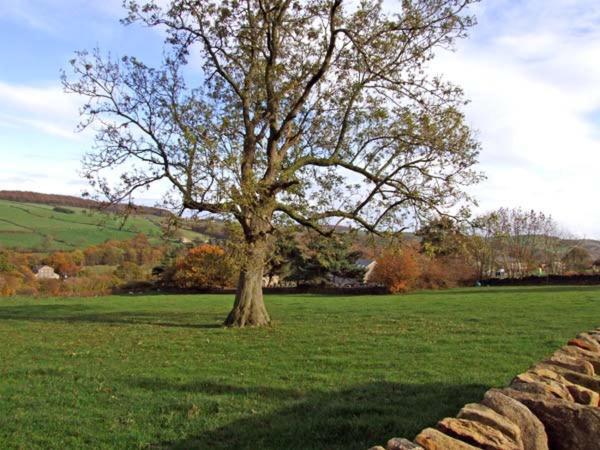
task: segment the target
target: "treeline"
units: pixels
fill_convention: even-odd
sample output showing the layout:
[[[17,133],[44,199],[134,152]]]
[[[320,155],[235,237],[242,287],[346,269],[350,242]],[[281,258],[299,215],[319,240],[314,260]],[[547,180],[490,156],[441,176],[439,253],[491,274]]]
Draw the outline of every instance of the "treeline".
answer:
[[[230,234],[227,223],[220,221],[212,219],[188,219],[185,223],[191,230],[198,233],[203,234],[217,240],[223,240],[227,239]]]
[[[349,237],[326,238],[314,233],[300,233],[293,227],[279,232],[271,243],[268,259],[264,268],[263,283],[265,287],[292,287],[337,285],[362,285],[365,268],[359,261],[362,251]],[[235,287],[239,272],[244,262],[243,243],[238,231],[230,229],[229,238],[224,241],[192,247],[171,256],[165,265],[155,268],[156,280],[158,285],[165,288],[188,289],[202,289],[218,287]]]
[[[128,241],[110,241],[80,250],[55,252],[45,255],[30,253],[20,253],[7,249],[0,252],[0,295],[50,295],[77,296],[109,294],[115,289],[126,290],[142,287],[148,289],[192,290],[212,288],[234,288],[243,260],[241,237],[234,230],[230,230],[228,239],[211,244],[187,245],[169,243],[153,245],[143,233]],[[366,268],[358,263],[361,252],[349,236],[331,239],[310,233],[301,233],[291,229],[285,231],[273,242],[269,259],[265,268],[265,286],[306,286],[361,285]],[[35,273],[44,265],[50,266],[58,275],[59,279],[39,279]]]
[[[166,216],[171,214],[168,211],[154,207],[135,205],[109,205],[106,203],[74,196],[41,193],[26,191],[16,191],[2,190],[0,193],[0,200],[5,200],[24,203],[31,203],[51,205],[64,206],[92,209],[105,209],[112,212],[130,209],[132,213],[160,216]]]
[[[378,252],[377,261],[372,280],[383,284],[392,292],[422,289],[439,288],[473,284],[479,282],[497,279],[510,279],[512,284],[519,284],[519,278],[530,285],[535,278],[567,280],[571,276],[575,282],[578,275],[592,275],[600,270],[600,259],[595,259],[580,241],[567,238],[552,217],[541,212],[530,210],[501,208],[466,222],[459,223],[448,217],[437,217],[426,224],[416,233],[420,243],[402,241],[385,247]]]
[[[45,255],[34,253],[21,253],[6,249],[0,251],[0,296],[22,295],[46,295],[83,296],[108,294],[116,287],[128,282],[151,279],[152,268],[160,263],[168,252],[169,247],[165,245],[152,245],[145,235],[140,234],[129,241],[110,240],[102,244],[80,250],[55,252]],[[58,276],[58,279],[36,277],[36,273],[42,266],[50,266]]]
[[[477,279],[477,270],[475,262],[462,245],[449,245],[449,236],[444,237],[444,247],[439,243],[431,230],[425,231],[416,239],[402,234],[367,240],[364,234],[349,232],[330,238],[311,232],[301,232],[292,227],[280,231],[274,236],[264,270],[263,286],[306,289],[311,287],[332,288],[386,287],[389,292],[403,292],[415,289],[435,289],[474,284]],[[204,244],[179,254],[172,264],[160,269],[156,282],[163,288],[190,289],[205,289],[217,287],[234,287],[243,261],[241,244],[234,234],[218,245]]]
[[[413,235],[391,233],[385,236],[371,239],[366,234],[348,231],[332,238],[290,227],[278,231],[271,242],[264,270],[263,286],[268,287],[304,288],[309,287],[384,287],[390,292],[404,292],[416,289],[435,289],[476,284],[484,280],[499,278],[511,279],[597,273],[600,263],[574,240],[565,240],[551,217],[535,211],[501,209],[461,223],[447,217],[436,217],[425,224]],[[223,222],[217,229],[222,230],[224,238],[200,245],[167,242],[152,244],[143,233],[127,241],[112,240],[79,250],[54,252],[49,254],[21,253],[10,250],[0,251],[0,295],[97,295],[110,293],[115,289],[139,289],[198,290],[235,287],[240,270],[244,263],[243,239],[239,228]],[[58,274],[58,279],[40,279],[35,273],[43,265],[49,266]]]
[[[521,278],[532,275],[571,275],[593,271],[598,264],[595,257],[584,247],[584,242],[571,238],[566,231],[562,230],[550,215],[531,210],[501,208],[495,211],[475,218],[468,227],[463,228],[463,232],[471,238],[471,250],[480,272],[479,277],[484,278],[504,277],[509,278]]]

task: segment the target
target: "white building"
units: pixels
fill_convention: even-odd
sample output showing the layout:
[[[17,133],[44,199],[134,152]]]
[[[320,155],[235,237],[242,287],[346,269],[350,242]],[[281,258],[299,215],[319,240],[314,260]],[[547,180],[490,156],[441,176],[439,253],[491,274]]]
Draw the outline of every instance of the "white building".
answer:
[[[49,266],[45,265],[45,266],[40,267],[35,276],[38,279],[58,279],[61,277],[57,274],[56,274],[53,268]]]
[[[364,268],[365,272],[362,280],[364,284],[368,284],[372,275],[372,273],[376,265],[376,261],[372,259],[363,258],[356,260],[356,264],[361,267]]]

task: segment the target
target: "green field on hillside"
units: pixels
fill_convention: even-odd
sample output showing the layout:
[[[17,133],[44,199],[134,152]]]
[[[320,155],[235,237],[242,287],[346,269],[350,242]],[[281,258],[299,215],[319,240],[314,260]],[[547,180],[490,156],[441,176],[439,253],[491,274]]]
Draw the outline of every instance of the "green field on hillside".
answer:
[[[315,449],[364,450],[393,436],[413,437],[420,430],[447,415],[454,415],[463,404],[479,400],[487,388],[506,385],[514,375],[557,349],[578,332],[600,325],[600,287],[488,288],[416,293],[411,295],[342,297],[307,295],[271,296],[265,297],[275,323],[266,329],[224,329],[219,325],[231,306],[232,296],[119,296],[84,299],[0,299],[0,448],[94,448],[117,449],[150,448],[265,450]]]
[[[161,235],[160,218],[155,216],[144,216],[138,215],[130,216],[123,224],[123,218],[116,215],[72,207],[67,208],[75,213],[66,213],[55,211],[53,206],[0,200],[0,246],[22,250],[50,251],[55,250],[71,250],[101,243],[109,239],[123,240],[132,238],[138,233],[143,233],[152,238],[159,239]],[[184,234],[191,239],[202,236],[183,229]]]

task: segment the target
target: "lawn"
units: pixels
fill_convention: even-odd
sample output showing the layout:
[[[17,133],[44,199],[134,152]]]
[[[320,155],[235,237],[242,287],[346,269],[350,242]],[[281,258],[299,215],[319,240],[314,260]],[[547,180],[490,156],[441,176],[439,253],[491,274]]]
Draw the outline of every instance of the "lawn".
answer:
[[[0,448],[146,448],[282,450],[293,449],[365,449],[392,436],[413,437],[419,430],[456,411],[465,403],[479,400],[488,387],[506,385],[513,376],[553,351],[578,332],[600,325],[600,288],[487,288],[418,293],[401,296],[348,297],[297,295],[266,297],[275,325],[265,329],[230,330],[219,327],[231,304],[231,296],[132,296],[79,299],[0,299]]]

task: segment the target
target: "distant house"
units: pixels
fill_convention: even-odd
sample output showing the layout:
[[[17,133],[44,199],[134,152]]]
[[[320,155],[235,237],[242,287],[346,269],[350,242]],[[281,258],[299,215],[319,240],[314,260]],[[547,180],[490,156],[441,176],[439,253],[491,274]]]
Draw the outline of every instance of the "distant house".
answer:
[[[262,286],[265,287],[276,287],[280,286],[280,278],[277,274],[272,276],[263,276],[262,281]]]
[[[372,259],[362,258],[361,258],[356,261],[356,265],[357,265],[365,270],[363,278],[363,283],[367,284],[369,283],[372,276],[372,273],[376,265],[376,261]]]
[[[36,279],[59,279],[60,277],[59,275],[55,273],[55,270],[51,267],[46,265],[41,267],[40,267],[35,275]]]
[[[361,279],[355,278],[341,277],[333,275],[331,276],[329,281],[334,285],[338,287],[353,287],[358,286],[362,284],[370,284],[373,270],[376,264],[375,260],[363,258],[359,258],[353,264],[364,270],[364,274]]]

